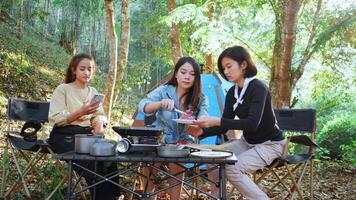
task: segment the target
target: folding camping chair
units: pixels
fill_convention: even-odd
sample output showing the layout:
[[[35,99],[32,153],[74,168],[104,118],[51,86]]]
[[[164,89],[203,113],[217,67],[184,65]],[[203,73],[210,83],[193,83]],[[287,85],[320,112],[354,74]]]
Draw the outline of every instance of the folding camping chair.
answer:
[[[31,101],[9,97],[7,111],[7,131],[5,131],[5,143],[6,141],[3,157],[3,164],[2,181],[1,194],[5,199],[10,198],[12,194],[14,194],[23,189],[25,198],[31,198],[31,194],[29,184],[36,178],[38,182],[45,181],[42,186],[50,185],[45,182],[48,178],[44,177],[43,173],[45,166],[52,160],[48,159],[48,154],[54,154],[49,145],[46,141],[37,139],[37,132],[42,128],[42,124],[48,121],[49,102]],[[50,199],[54,194],[66,180],[66,176],[65,175],[46,199]],[[16,168],[15,174],[11,171],[10,164],[10,155]],[[11,183],[10,187],[6,187],[6,191],[4,195],[5,183]],[[26,122],[25,123],[20,130],[19,121]],[[62,166],[58,160],[55,164]],[[63,169],[62,167],[58,169]]]
[[[293,199],[296,192],[301,200],[303,199],[302,180],[308,165],[309,165],[309,190],[310,194],[309,199],[313,199],[313,159],[315,150],[318,146],[314,141],[316,133],[316,111],[312,109],[276,109],[275,113],[280,130],[300,133],[292,135],[287,138],[287,142],[284,148],[283,155],[272,163],[268,168],[255,182],[258,183],[267,175],[271,173],[277,178],[277,180],[268,191],[268,193],[273,190],[276,186],[281,185],[285,188],[288,194],[285,198]],[[299,152],[292,155],[288,154],[290,143],[297,145],[307,147],[307,152]],[[281,176],[277,174],[276,169],[280,171],[283,169],[287,172]],[[291,181],[288,188],[285,181],[288,177]],[[306,135],[302,133],[310,133],[310,137]],[[298,148],[294,149],[298,151]]]
[[[302,179],[309,163],[309,185],[310,199],[313,199],[313,159],[315,150],[318,146],[314,141],[316,130],[316,111],[312,109],[274,109],[278,125],[281,130],[288,132],[298,133],[300,134],[294,134],[288,137],[281,157],[273,161],[272,164],[261,170],[261,175],[257,178],[257,173],[252,174],[256,184],[260,183],[266,176],[271,174],[277,178],[277,180],[267,191],[268,195],[275,187],[282,185],[288,193],[284,199],[293,199],[296,192],[301,200],[302,198],[303,200]],[[289,152],[290,143],[301,146],[307,147],[308,152],[300,152],[290,155]],[[286,184],[286,179],[290,178],[289,184]],[[306,135],[302,133],[310,133],[310,137]],[[277,172],[284,172],[281,176]],[[230,193],[230,198],[235,188]]]

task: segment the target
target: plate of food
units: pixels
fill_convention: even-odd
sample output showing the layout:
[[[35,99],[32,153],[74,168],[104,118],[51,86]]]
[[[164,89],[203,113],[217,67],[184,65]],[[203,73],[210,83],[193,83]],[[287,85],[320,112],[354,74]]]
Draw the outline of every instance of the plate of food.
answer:
[[[192,124],[194,120],[192,119],[171,119],[174,121],[181,124]]]
[[[194,120],[195,120],[193,116],[193,112],[190,110],[185,111],[187,112],[179,111],[183,113],[179,119],[171,119],[174,121],[178,123],[185,124],[192,124]]]
[[[228,157],[232,155],[233,154],[229,152],[219,151],[199,151],[191,153],[192,156],[195,156],[205,158],[219,158]]]

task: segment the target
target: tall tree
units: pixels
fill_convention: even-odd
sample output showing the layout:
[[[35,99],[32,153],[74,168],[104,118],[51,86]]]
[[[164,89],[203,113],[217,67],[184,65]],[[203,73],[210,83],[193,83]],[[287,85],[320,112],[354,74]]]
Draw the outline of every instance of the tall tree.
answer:
[[[111,113],[112,102],[114,94],[114,90],[116,81],[117,73],[117,36],[115,32],[115,21],[113,13],[113,0],[105,0],[106,23],[109,45],[109,55],[110,59],[109,66],[108,75],[105,86],[105,98],[103,104],[104,110],[107,116],[109,121],[110,121]]]
[[[59,42],[62,47],[70,54],[74,55],[77,51],[79,35],[79,32],[81,28],[80,25],[80,19],[81,13],[80,0],[77,0],[73,1],[69,1],[68,6],[67,8],[63,8],[62,11],[62,23],[63,25],[60,36],[60,40]]]
[[[281,0],[276,4],[272,5],[276,16],[275,27],[275,33],[273,54],[271,74],[270,84],[269,85],[273,98],[273,103],[274,107],[282,107],[290,105],[290,99],[292,90],[291,85],[291,65],[294,51],[296,34],[297,18],[298,12],[301,6],[301,0]]]
[[[272,94],[273,106],[277,108],[282,107],[293,107],[298,100],[295,98],[291,100],[292,92],[297,82],[303,74],[305,66],[313,54],[319,50],[336,32],[352,24],[356,19],[355,15],[350,15],[346,14],[346,16],[341,18],[337,23],[329,25],[328,27],[316,36],[316,32],[322,4],[322,0],[318,0],[312,21],[310,27],[308,41],[300,59],[294,58],[296,61],[297,67],[292,68],[292,61],[294,54],[295,44],[295,40],[297,32],[298,16],[298,12],[301,6],[301,0],[280,0],[276,5],[271,1],[269,1],[274,11],[276,17],[275,26],[275,35],[270,82],[269,86]]]
[[[115,103],[120,92],[120,88],[125,72],[128,56],[129,47],[130,35],[130,26],[129,5],[129,0],[122,0],[121,13],[121,33],[120,46],[120,50],[118,62],[118,66],[117,75],[118,77],[116,81],[114,93],[114,101]]]
[[[24,31],[24,0],[21,0],[20,3],[19,17],[18,24],[19,33],[19,37],[22,37],[22,35]]]
[[[172,59],[174,64],[177,62],[180,57],[182,57],[182,52],[181,48],[180,35],[178,25],[176,22],[172,22],[170,29],[170,37],[171,45]],[[175,0],[167,0],[167,5],[169,14],[176,8],[176,4]]]

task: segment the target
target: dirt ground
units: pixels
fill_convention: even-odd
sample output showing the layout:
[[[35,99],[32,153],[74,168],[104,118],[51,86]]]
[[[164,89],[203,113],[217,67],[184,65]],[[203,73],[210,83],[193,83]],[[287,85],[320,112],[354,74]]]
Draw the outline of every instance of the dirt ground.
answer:
[[[352,200],[356,199],[356,169],[349,166],[344,166],[338,162],[326,161],[317,161],[316,163],[314,181],[314,192],[313,199],[320,200],[325,200],[327,199],[334,200],[338,199],[343,200]],[[269,195],[272,200],[288,199],[290,198],[286,198],[288,194],[283,187],[276,187]],[[269,188],[276,179],[272,176],[268,176],[267,178],[263,180],[260,184],[262,189]],[[227,188],[229,199],[233,200],[237,200],[240,196],[236,189],[232,194],[230,193],[232,185],[228,182]],[[303,189],[304,199],[309,199],[309,190],[307,192],[308,184],[303,184]],[[194,198],[194,199],[203,200],[212,199],[203,194],[198,195],[200,196]],[[189,196],[183,192],[181,199],[189,199]],[[158,199],[162,200],[170,199],[165,195]],[[209,188],[209,184],[203,184],[202,188]],[[309,175],[309,171],[306,171],[305,177]],[[300,199],[295,193],[296,199]],[[305,183],[308,180],[303,179]],[[278,172],[278,174],[282,174],[282,172]]]

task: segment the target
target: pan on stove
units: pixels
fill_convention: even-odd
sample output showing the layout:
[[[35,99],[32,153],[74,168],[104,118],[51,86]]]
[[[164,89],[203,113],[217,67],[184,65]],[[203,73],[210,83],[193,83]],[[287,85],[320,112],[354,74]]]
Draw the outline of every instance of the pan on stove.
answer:
[[[190,149],[188,148],[181,148],[181,146],[179,145],[164,145],[166,146],[161,146],[157,147],[157,155],[161,157],[188,157],[190,154]]]

